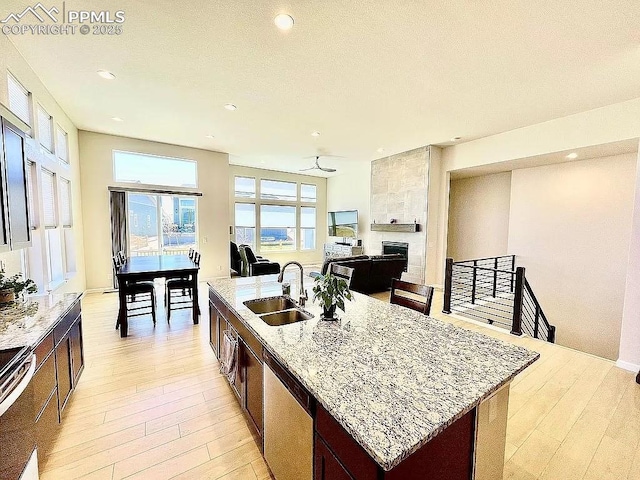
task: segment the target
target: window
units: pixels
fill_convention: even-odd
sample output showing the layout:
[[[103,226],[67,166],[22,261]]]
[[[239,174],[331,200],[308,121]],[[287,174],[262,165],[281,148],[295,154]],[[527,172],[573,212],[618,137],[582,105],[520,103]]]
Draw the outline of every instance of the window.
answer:
[[[278,200],[295,201],[297,200],[297,183],[283,182],[263,179],[260,183],[260,199]]]
[[[197,184],[197,165],[196,161],[118,151],[113,151],[114,167],[114,178],[116,182],[134,183],[178,187],[190,187],[195,188]]]
[[[58,125],[56,130],[57,138],[57,155],[60,160],[66,163],[69,163],[68,142],[68,136],[66,132]]]
[[[300,232],[300,250],[310,250],[316,248],[316,207],[301,207],[300,224],[301,227]]]
[[[289,250],[296,250],[296,206],[272,205],[263,205],[260,206],[260,251],[263,252]]]
[[[70,181],[61,177],[60,182],[59,198],[61,211],[61,222],[63,227],[72,227],[72,213],[71,190]]]
[[[237,244],[247,244],[251,246],[255,249],[256,213],[256,209],[255,204],[241,203],[235,203],[235,238]]]
[[[32,230],[38,227],[38,223],[36,215],[37,215],[35,205],[35,192],[33,180],[34,174],[35,165],[32,161],[27,161],[25,167],[26,175],[27,197],[28,205],[28,209],[29,225]]]
[[[301,184],[301,191],[300,198],[302,202],[316,203],[317,199],[317,189],[316,185]]]
[[[30,94],[18,81],[17,79],[10,74],[8,74],[8,101],[10,110],[23,121],[27,124],[31,126]]]
[[[55,174],[45,169],[42,169],[42,190],[41,188],[43,207],[43,221],[45,228],[54,228],[57,226],[56,215],[55,190]]]
[[[52,122],[53,124],[52,118],[41,105],[38,105],[37,116],[38,114],[38,137],[41,145],[49,152],[53,153],[53,136],[52,129],[53,131]]]
[[[256,183],[255,178],[243,177],[235,176],[235,197],[240,198],[256,198]]]

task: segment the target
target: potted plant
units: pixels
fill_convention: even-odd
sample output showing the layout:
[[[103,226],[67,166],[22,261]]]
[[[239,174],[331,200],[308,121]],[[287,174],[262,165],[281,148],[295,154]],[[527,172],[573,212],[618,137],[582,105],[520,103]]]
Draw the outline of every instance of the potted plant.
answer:
[[[315,278],[313,290],[314,295],[313,300],[318,300],[323,309],[323,319],[328,320],[334,319],[336,307],[345,312],[345,299],[352,300],[353,298],[346,281],[328,272],[326,275],[320,275]]]
[[[18,297],[26,293],[34,293],[38,291],[36,284],[30,279],[23,280],[21,272],[11,276],[6,276],[4,270],[0,270],[0,304],[12,302]]]

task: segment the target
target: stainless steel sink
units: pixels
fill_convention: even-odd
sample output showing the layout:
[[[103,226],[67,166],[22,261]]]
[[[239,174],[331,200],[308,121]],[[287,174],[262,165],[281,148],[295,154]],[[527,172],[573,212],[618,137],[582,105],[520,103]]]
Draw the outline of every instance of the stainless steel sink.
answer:
[[[259,317],[266,323],[271,326],[279,326],[293,323],[313,318],[313,315],[298,309],[290,309],[288,310],[280,311],[263,315]]]
[[[277,296],[275,297],[271,297],[259,299],[245,301],[244,304],[251,311],[259,315],[267,313],[277,312],[298,307],[289,297],[283,296]]]
[[[279,326],[311,319],[313,315],[301,309],[290,297],[282,295],[272,297],[249,300],[243,302],[246,307],[257,315],[266,323],[271,326]]]

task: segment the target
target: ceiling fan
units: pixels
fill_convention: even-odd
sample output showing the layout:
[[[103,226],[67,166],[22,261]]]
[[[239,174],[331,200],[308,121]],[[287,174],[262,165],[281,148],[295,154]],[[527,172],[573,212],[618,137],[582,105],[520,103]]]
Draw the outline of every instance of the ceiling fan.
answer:
[[[309,159],[314,158],[315,160],[315,165],[312,167],[299,170],[301,171],[318,170],[331,173],[337,171],[336,169],[327,167],[323,167],[319,165],[319,158],[322,157],[345,158],[344,157],[335,155],[316,155],[308,157],[304,157],[304,159]]]

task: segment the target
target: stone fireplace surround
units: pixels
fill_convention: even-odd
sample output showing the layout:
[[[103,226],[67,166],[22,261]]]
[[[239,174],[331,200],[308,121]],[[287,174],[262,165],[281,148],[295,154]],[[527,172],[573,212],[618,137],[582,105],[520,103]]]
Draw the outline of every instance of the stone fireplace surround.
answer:
[[[426,225],[427,219],[428,173],[429,154],[428,147],[420,148],[372,161],[371,173],[371,221],[378,223],[390,223],[391,219],[396,219],[398,223],[416,223]],[[426,247],[426,227],[414,233],[370,231],[369,236],[369,250],[372,255],[382,253],[382,242],[403,242],[409,244],[408,267],[401,279],[418,283],[425,283]]]

